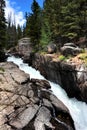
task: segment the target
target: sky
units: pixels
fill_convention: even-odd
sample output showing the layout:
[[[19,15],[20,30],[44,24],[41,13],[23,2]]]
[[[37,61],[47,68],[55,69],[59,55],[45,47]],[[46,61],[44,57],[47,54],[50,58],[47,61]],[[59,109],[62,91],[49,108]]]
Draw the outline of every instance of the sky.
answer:
[[[8,18],[8,17],[11,13],[13,22],[14,20],[14,15],[15,17],[16,27],[19,23],[20,26],[23,26],[24,25],[26,21],[24,15],[25,17],[25,12],[31,12],[31,7],[33,0],[5,0],[6,4],[5,11],[5,16],[7,20]],[[41,7],[43,6],[43,1],[45,0],[36,0]]]

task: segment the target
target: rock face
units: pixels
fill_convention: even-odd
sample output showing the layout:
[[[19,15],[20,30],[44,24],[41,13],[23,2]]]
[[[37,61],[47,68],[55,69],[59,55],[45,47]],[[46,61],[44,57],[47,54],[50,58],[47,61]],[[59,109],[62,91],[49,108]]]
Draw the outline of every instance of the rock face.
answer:
[[[58,99],[53,95],[49,89],[50,88],[50,84],[46,81],[45,80],[31,79],[30,81],[29,75],[24,73],[24,72],[19,70],[19,69],[15,64],[11,63],[0,63],[0,130],[49,130],[72,130],[76,129],[74,127],[73,121],[70,115],[69,111],[65,105]]]
[[[61,87],[65,89],[69,97],[75,97],[80,100],[87,102],[87,92],[86,94],[87,88],[86,82],[87,80],[87,71],[86,66],[85,68],[83,64],[77,65],[76,65],[72,63],[67,63],[59,61],[53,61],[51,57],[49,56],[44,56],[37,54],[31,54],[31,55],[27,61],[29,64],[30,65],[37,69],[41,72],[41,74],[45,76],[45,78],[60,85]],[[25,60],[26,62],[26,59]]]
[[[23,38],[19,40],[18,43],[18,51],[19,55],[22,55],[29,56],[29,55],[32,50],[32,46],[29,38]]]

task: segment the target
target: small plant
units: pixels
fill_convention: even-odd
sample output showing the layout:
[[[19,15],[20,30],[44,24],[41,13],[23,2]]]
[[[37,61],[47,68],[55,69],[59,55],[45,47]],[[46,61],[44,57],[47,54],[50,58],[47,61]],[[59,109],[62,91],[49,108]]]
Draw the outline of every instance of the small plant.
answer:
[[[0,71],[4,72],[5,71],[4,68],[0,67]]]
[[[60,61],[65,61],[66,59],[67,58],[63,55],[60,55],[59,58]]]
[[[2,82],[2,79],[0,77],[0,82]]]
[[[79,56],[79,57],[86,65],[87,67],[87,53],[81,53]]]

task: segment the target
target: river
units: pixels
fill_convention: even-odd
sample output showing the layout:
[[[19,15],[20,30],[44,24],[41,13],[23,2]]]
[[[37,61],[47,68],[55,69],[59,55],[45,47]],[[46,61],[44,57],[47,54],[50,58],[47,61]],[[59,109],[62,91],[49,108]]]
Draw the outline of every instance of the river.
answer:
[[[58,98],[59,99],[67,106],[74,121],[75,126],[76,130],[87,130],[87,104],[84,102],[78,101],[77,99],[73,98],[70,99],[67,95],[65,91],[57,84],[53,83],[49,81],[50,85],[51,85],[51,89],[53,92]],[[17,58],[13,56],[9,57],[8,57],[7,61],[9,62],[13,62],[17,65],[18,65],[20,69],[24,71],[26,73],[30,74],[30,78],[45,79],[40,73],[40,72],[29,66],[28,65],[28,64],[22,62],[24,61],[20,58]]]

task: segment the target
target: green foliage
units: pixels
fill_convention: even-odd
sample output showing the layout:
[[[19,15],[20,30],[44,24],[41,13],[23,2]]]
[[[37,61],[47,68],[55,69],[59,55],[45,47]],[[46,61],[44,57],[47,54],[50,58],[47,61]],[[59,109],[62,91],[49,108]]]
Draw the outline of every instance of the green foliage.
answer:
[[[8,49],[15,46],[17,43],[17,39],[18,41],[17,36],[17,32],[15,20],[15,15],[14,17],[14,21],[12,23],[12,14],[10,14],[9,13],[8,18],[7,22],[8,20],[7,31],[7,41],[6,48]]]
[[[26,36],[29,36],[31,40],[32,44],[34,48],[34,49],[39,50],[39,46],[41,33],[41,11],[40,7],[36,1],[37,0],[33,0],[32,7],[31,5],[32,13],[31,14],[27,14],[26,21],[27,21],[25,30]]]
[[[82,53],[79,55],[79,59],[81,59],[85,64],[87,68],[87,53],[85,52],[86,53]]]
[[[57,58],[61,61],[65,61],[66,59],[67,58],[63,55],[61,55]]]
[[[42,26],[41,32],[40,45],[43,49],[44,48],[48,45],[51,40],[51,31],[49,25],[47,21],[45,21],[45,22]]]
[[[4,0],[0,0],[0,49],[5,47],[6,39],[6,23],[4,9],[5,5],[5,1]]]
[[[72,56],[70,54],[69,56],[59,55],[58,59],[61,61],[67,61],[67,60],[72,58]]]
[[[23,34],[22,35],[22,30],[19,24],[17,27],[17,38],[18,40],[22,38]]]
[[[86,36],[87,28],[87,4],[86,0],[82,1],[84,0],[76,0],[78,1],[74,0],[73,1],[61,0],[62,1],[58,0],[53,1],[51,0],[45,0],[44,5],[44,10],[45,16],[47,19],[45,20],[48,20],[50,28],[51,28],[51,32],[52,32],[51,38],[52,40],[58,42],[56,41],[61,42],[67,42],[68,40],[70,41],[74,41],[80,37],[81,36]]]
[[[52,41],[57,44],[58,48],[59,47],[63,45],[63,43],[70,41],[69,42],[77,41],[80,37],[87,37],[87,0],[50,0],[44,0],[43,8],[42,11],[36,0],[33,0],[32,7],[31,5],[32,12],[31,14],[27,13],[26,14],[26,27],[24,27],[23,35],[26,36],[30,37],[33,44],[35,50],[39,50],[42,49],[49,44],[50,41]]]

